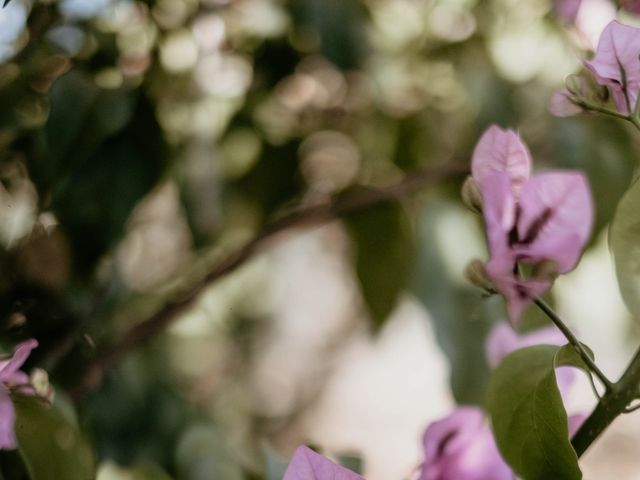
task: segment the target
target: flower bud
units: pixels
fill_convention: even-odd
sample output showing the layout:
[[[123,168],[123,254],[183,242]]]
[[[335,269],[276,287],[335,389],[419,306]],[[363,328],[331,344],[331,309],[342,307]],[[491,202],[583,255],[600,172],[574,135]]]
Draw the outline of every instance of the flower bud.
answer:
[[[53,402],[54,396],[54,390],[49,381],[48,373],[42,369],[36,368],[32,370],[30,377],[30,381],[36,394],[42,398],[50,402]]]
[[[488,292],[492,292],[494,291],[492,283],[487,274],[484,262],[477,259],[472,259],[465,268],[464,274],[465,278],[473,285],[483,289]]]
[[[567,90],[572,94],[576,96],[582,96],[583,92],[583,82],[580,76],[575,74],[571,74],[566,78],[565,85]]]
[[[461,194],[463,202],[469,209],[476,213],[481,213],[483,205],[482,197],[482,193],[477,182],[473,178],[472,176],[468,176],[464,183],[462,187]]]

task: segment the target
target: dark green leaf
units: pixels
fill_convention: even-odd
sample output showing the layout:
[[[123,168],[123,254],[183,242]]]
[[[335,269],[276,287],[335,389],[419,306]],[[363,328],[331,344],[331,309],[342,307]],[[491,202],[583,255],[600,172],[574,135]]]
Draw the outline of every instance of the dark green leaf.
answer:
[[[574,365],[584,367],[573,347],[559,347],[547,345],[538,345],[518,350],[506,357],[493,373],[488,386],[487,407],[497,444],[501,454],[516,474],[526,480],[547,480],[553,478],[570,480],[582,478],[575,452],[570,444],[567,417],[556,381],[555,370],[557,366]]]
[[[184,434],[179,443],[176,453],[176,460],[179,478],[183,480],[243,480],[243,474],[240,465],[235,461],[235,456],[219,430],[215,426],[202,424],[193,426]]]
[[[350,454],[343,454],[338,457],[338,463],[343,466],[356,473],[362,474],[363,470],[363,460],[361,456]]]
[[[618,206],[609,231],[609,243],[613,254],[618,281],[622,297],[628,308],[636,318],[640,318],[640,181],[636,181],[622,198]]]
[[[406,284],[413,256],[413,238],[408,217],[402,206],[396,203],[388,203],[350,215],[345,221],[351,235],[355,249],[356,270],[364,299],[368,307],[375,328],[380,328],[395,306],[399,296]]]
[[[320,50],[323,56],[342,69],[346,70],[357,67],[362,61],[367,47],[364,22],[366,18],[361,3],[354,0],[292,0],[292,4],[295,22],[302,31],[314,33],[318,37]]]
[[[57,409],[34,397],[15,397],[14,402],[16,410],[16,431],[19,447],[19,451],[26,465],[31,480],[91,480],[95,478],[95,465],[92,451],[78,428]]]

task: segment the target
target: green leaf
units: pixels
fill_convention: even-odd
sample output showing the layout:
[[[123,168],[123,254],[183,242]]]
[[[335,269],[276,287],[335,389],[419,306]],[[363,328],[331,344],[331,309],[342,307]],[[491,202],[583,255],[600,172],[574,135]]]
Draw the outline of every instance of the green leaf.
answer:
[[[391,202],[350,215],[345,220],[355,247],[355,265],[363,296],[368,308],[375,328],[381,327],[395,306],[399,296],[408,281],[413,255],[413,239],[410,223],[406,213],[400,204]]]
[[[363,470],[363,461],[362,457],[356,454],[343,454],[338,456],[338,463],[343,466],[356,473],[362,474]]]
[[[618,205],[609,233],[609,243],[614,257],[615,267],[622,298],[634,317],[640,318],[640,181],[635,181],[623,197]]]
[[[176,461],[178,477],[183,480],[243,480],[243,473],[236,454],[227,442],[228,438],[214,425],[207,424],[191,425],[180,440],[176,452]]]
[[[95,478],[95,465],[92,451],[82,434],[74,423],[69,420],[54,406],[50,406],[43,401],[35,397],[15,397],[16,421],[15,427],[20,455],[23,459],[28,471],[31,480],[91,480]]]
[[[567,415],[556,383],[555,368],[559,366],[576,366],[584,369],[584,364],[572,346],[559,347],[548,345],[538,345],[518,350],[507,356],[494,372],[489,383],[487,399],[487,408],[498,447],[503,457],[517,475],[525,480],[546,480],[552,478],[570,480],[582,478],[576,454],[571,445],[569,438]]]
[[[265,480],[282,480],[283,477],[288,465],[289,459],[284,457],[279,454],[267,440],[264,440],[261,444],[261,449],[264,461],[264,474]]]

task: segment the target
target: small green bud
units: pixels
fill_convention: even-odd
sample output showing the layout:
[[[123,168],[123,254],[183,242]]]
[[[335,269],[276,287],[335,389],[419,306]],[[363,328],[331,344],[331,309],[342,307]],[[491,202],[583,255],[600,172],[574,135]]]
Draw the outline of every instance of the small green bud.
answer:
[[[465,278],[473,285],[483,289],[488,292],[494,293],[494,289],[486,271],[485,264],[480,260],[474,259],[469,262],[464,271]]]
[[[566,78],[565,85],[568,91],[573,95],[580,97],[583,93],[583,82],[580,76],[575,74],[571,74]]]
[[[462,187],[461,194],[463,202],[466,206],[476,213],[482,213],[483,204],[482,195],[479,186],[472,176],[468,176],[464,183]]]

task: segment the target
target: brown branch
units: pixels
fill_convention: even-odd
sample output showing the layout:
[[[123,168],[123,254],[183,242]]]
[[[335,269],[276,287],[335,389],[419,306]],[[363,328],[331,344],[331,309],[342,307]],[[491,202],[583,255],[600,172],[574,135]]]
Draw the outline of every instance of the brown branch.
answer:
[[[191,306],[195,300],[204,289],[241,266],[265,245],[272,238],[279,233],[292,228],[322,224],[391,200],[395,200],[409,195],[424,187],[448,180],[460,178],[468,173],[468,164],[451,163],[425,169],[406,176],[396,183],[379,189],[364,190],[345,195],[334,200],[299,209],[269,224],[255,237],[243,246],[220,262],[214,265],[208,273],[177,298],[171,300],[148,318],[133,326],[105,348],[93,359],[82,373],[70,393],[76,399],[86,395],[100,384],[104,372],[120,361],[127,353],[144,344],[166,329],[177,316]]]

